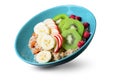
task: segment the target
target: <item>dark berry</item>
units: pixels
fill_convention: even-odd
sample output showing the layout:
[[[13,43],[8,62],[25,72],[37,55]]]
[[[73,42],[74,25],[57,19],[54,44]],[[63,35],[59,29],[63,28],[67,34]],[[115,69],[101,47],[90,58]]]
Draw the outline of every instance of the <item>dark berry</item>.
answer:
[[[71,14],[69,18],[75,19],[76,16],[72,14]]]
[[[84,44],[85,42],[82,40],[78,42],[78,47],[81,48]]]
[[[88,28],[89,27],[89,23],[88,22],[84,22],[83,24],[84,28]]]
[[[89,38],[90,34],[90,32],[86,31],[85,31],[83,35],[84,38]]]
[[[77,16],[75,16],[75,19],[81,21],[81,17]]]

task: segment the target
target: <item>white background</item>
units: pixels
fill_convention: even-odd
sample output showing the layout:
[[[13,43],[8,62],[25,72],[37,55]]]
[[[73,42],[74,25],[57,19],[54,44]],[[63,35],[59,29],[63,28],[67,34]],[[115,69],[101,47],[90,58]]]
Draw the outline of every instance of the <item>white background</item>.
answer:
[[[62,82],[60,81],[65,82],[65,81],[70,82],[80,81],[81,82],[120,82],[120,11],[119,6],[120,8],[119,0],[1,0],[0,3],[0,82],[30,82],[43,82]],[[14,44],[16,36],[23,25],[31,18],[35,15],[49,8],[60,5],[67,5],[65,4],[70,4],[79,5],[84,7],[90,10],[95,15],[97,22],[97,26],[95,35],[91,43],[85,51],[75,59],[72,61],[63,65],[51,68],[43,68],[30,65],[24,62],[17,56],[14,48]]]

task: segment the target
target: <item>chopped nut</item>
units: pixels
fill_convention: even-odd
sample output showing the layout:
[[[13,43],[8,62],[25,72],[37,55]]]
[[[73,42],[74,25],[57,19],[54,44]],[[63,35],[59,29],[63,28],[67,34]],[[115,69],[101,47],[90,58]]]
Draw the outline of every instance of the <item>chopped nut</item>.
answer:
[[[29,47],[34,48],[35,47],[36,41],[31,41],[30,45],[31,43],[31,46]]]
[[[33,54],[36,54],[40,52],[40,49],[38,48],[34,49],[33,50]]]

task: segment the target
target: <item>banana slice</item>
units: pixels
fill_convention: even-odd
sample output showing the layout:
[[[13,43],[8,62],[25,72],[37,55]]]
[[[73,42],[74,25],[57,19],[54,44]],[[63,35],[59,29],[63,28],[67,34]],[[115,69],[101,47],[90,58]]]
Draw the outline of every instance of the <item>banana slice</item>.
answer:
[[[50,61],[52,57],[51,53],[48,51],[43,51],[39,52],[39,53],[35,55],[35,60],[39,63],[46,63]]]
[[[56,28],[57,26],[54,24],[48,24],[47,26],[52,29],[52,28]]]
[[[41,41],[44,35],[45,34],[40,33],[42,34],[38,36],[37,41],[38,46],[42,47],[41,46]]]
[[[55,28],[56,26],[55,22],[51,19],[50,18],[45,20],[44,21],[44,22],[46,25],[47,26],[50,28]]]
[[[54,19],[49,18],[43,21],[45,22],[43,23],[48,24],[54,24],[56,23],[52,20]]]
[[[50,33],[50,29],[42,22],[38,23],[36,26],[35,24],[34,31],[35,33],[39,35],[41,35],[41,33],[51,34]]]
[[[44,35],[42,39],[41,40],[41,47],[45,50],[49,50],[53,48],[54,48],[55,44],[55,39],[50,35],[46,35],[48,34]]]

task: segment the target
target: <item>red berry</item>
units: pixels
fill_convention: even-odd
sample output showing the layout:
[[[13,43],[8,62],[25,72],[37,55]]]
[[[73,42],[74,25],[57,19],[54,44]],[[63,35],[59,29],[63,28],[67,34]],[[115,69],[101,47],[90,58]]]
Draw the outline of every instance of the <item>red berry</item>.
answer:
[[[75,19],[81,21],[81,17],[77,16],[75,16]]]
[[[78,42],[78,47],[81,48],[84,44],[85,42],[82,40]]]
[[[71,14],[69,18],[75,19],[76,16],[72,14]]]
[[[90,34],[90,32],[86,31],[85,31],[83,35],[84,38],[89,38]]]
[[[89,27],[89,23],[88,22],[84,22],[83,24],[84,28],[88,28]]]

